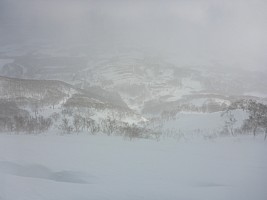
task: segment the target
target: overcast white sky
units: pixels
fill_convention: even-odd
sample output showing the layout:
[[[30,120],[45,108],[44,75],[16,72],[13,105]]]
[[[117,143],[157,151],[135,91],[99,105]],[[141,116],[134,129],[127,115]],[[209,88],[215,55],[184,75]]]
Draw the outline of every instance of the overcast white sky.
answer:
[[[59,40],[64,43],[94,43],[94,45],[118,46],[122,44],[132,46],[143,47],[166,55],[170,54],[180,60],[182,64],[206,64],[217,63],[223,66],[233,66],[251,69],[267,69],[267,0],[156,0],[97,0],[93,1],[87,0],[0,0],[0,34],[2,41],[20,42],[35,39],[47,39],[53,41]]]

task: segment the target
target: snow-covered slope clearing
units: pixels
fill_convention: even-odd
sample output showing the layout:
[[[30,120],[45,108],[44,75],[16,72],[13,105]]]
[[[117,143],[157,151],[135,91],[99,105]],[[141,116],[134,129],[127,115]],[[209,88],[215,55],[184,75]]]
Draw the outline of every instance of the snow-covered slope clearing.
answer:
[[[0,134],[0,200],[30,199],[47,200],[68,200],[79,199],[84,200],[89,199],[100,200],[104,199],[117,200],[137,200],[142,199],[160,200],[164,199],[173,200],[181,199],[216,200],[223,200],[236,199],[249,200],[253,199],[262,200],[267,200],[267,177],[266,173],[267,159],[266,155],[267,151],[266,143],[260,137],[253,140],[251,137],[243,137],[219,138],[214,140],[179,143],[169,140],[156,142],[149,140],[136,140],[132,141],[124,140],[120,137],[90,136],[69,136],[41,135],[37,137],[28,135],[10,135]]]

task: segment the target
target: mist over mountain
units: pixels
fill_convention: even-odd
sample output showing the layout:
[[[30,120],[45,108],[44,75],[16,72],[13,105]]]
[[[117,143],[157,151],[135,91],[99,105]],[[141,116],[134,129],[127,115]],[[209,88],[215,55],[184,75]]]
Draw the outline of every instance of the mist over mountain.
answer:
[[[266,200],[267,177],[266,173],[267,159],[267,20],[267,0],[66,0],[0,0],[0,200],[36,199],[43,200],[103,199],[120,200],[158,200],[196,199],[203,200]]]
[[[235,101],[253,99],[265,103],[267,95],[266,86],[266,30],[265,21],[267,4],[264,0],[248,1],[221,2],[208,0],[194,1],[122,1],[46,0],[2,0],[0,4],[0,21],[1,25],[0,36],[0,73],[2,81],[1,100],[18,103],[18,109],[24,109],[31,112],[25,105],[25,100],[31,107],[37,104],[44,109],[50,109],[56,106],[61,107],[59,113],[67,107],[77,114],[77,108],[83,107],[98,115],[100,107],[120,113],[126,112],[133,116],[138,116],[134,122],[144,121],[170,113],[190,112],[205,113],[222,112]]]
[[[188,1],[181,0],[175,1],[154,1],[150,0],[142,1],[117,0],[113,1],[77,0],[4,0],[0,1],[1,44],[25,45],[23,49],[28,48],[34,50],[38,49],[40,43],[51,44],[56,47],[70,48],[78,44],[83,46],[76,51],[94,52],[99,49],[109,52],[123,51],[123,48],[132,47],[140,49],[150,54],[154,54],[174,59],[178,65],[204,65],[237,68],[253,70],[257,69],[266,70],[266,20],[266,10],[267,6],[265,0],[225,1],[221,2],[212,0]]]

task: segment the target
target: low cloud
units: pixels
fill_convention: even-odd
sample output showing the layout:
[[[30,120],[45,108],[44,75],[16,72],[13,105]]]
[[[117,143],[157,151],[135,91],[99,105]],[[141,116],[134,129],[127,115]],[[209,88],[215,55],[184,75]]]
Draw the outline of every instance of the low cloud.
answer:
[[[238,67],[250,69],[265,69],[267,64],[267,30],[266,26],[267,12],[267,2],[263,0],[239,0],[235,1],[193,0],[162,1],[156,0],[139,1],[121,0],[102,1],[78,0],[2,0],[0,4],[0,18],[1,28],[0,32],[2,41],[22,41],[44,39],[52,41],[60,41],[64,43],[85,43],[104,46],[107,48],[122,45],[135,46],[159,53],[165,56],[171,55],[176,58],[178,64],[198,65],[211,65],[218,62],[223,66]]]

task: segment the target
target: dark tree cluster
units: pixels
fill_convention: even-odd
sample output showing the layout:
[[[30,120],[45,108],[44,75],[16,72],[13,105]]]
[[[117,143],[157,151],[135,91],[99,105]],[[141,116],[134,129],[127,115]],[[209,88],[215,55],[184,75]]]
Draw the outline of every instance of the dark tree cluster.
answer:
[[[1,130],[3,131],[14,132],[21,133],[19,132],[32,133],[39,133],[47,131],[52,126],[52,122],[51,118],[45,118],[42,116],[35,117],[22,115],[16,115],[16,116],[8,118],[1,118],[0,120]]]
[[[267,105],[261,103],[254,100],[243,100],[235,102],[234,103],[230,105],[226,112],[228,116],[228,120],[227,122],[231,129],[232,128],[234,123],[237,121],[231,113],[231,111],[238,109],[242,109],[248,113],[248,118],[243,122],[242,129],[243,132],[252,132],[255,137],[257,133],[257,132],[261,130],[265,131],[265,140],[267,137]]]

